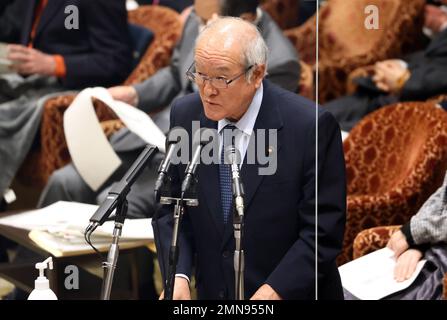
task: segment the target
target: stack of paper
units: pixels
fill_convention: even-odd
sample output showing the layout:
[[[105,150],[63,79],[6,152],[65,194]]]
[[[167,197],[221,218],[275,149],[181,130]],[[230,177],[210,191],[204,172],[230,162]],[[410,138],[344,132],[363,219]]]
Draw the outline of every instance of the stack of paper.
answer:
[[[22,229],[29,230],[29,237],[39,246],[56,256],[66,256],[84,253],[88,253],[93,251],[89,245],[84,241],[84,232],[89,222],[90,218],[99,206],[74,202],[60,201],[45,208],[26,212],[21,214],[5,217],[0,219],[0,224]],[[153,231],[151,225],[151,219],[126,219],[120,240],[120,247],[125,248],[136,247],[153,243]],[[93,244],[100,250],[107,250],[111,242],[114,226],[114,221],[107,221],[94,232],[91,239]]]
[[[426,260],[419,261],[416,269],[411,278],[402,282],[397,282],[394,278],[394,270],[396,263],[394,256],[394,252],[388,248],[384,248],[352,261],[339,267],[339,270],[343,287],[356,297],[362,300],[376,300],[381,299],[394,293],[405,289],[411,285],[422,269]]]

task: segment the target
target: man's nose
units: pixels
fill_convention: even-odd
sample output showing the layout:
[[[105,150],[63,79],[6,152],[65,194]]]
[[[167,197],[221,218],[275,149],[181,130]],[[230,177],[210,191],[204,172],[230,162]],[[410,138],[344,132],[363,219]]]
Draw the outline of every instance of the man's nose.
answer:
[[[217,92],[216,88],[213,86],[210,79],[205,79],[204,82],[204,92],[206,96],[211,96],[216,94]]]

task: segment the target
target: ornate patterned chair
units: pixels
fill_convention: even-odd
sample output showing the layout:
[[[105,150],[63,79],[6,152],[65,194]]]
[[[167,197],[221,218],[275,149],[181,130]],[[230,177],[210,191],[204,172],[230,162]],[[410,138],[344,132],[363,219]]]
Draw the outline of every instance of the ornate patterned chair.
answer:
[[[70,159],[63,130],[63,114],[74,99],[73,95],[59,96],[50,99],[45,103],[40,132],[40,145],[29,153],[18,174],[18,178],[30,184],[40,187],[44,186],[53,171],[68,163]],[[173,48],[181,33],[182,26],[177,12],[168,8],[160,6],[141,6],[136,10],[129,12],[129,21],[150,29],[154,34],[154,39],[137,66],[125,81],[126,85],[137,83],[149,77],[159,69],[169,64]],[[115,114],[98,101],[93,102],[100,121],[115,119]]]
[[[314,73],[312,67],[302,61],[300,61],[301,70],[300,74],[300,78],[298,88],[298,93],[303,96],[311,100],[314,100],[315,96]]]
[[[327,4],[321,7],[319,18],[319,90],[320,104],[345,94],[346,90],[346,80],[351,71],[361,66],[369,65],[377,61],[400,56],[416,46],[420,39],[422,29],[424,0],[358,0],[354,1],[338,0],[328,0]],[[284,32],[294,44],[300,54],[301,59],[308,64],[314,66],[316,62],[315,52],[316,44],[316,17],[315,15],[301,26]],[[365,28],[365,20],[368,15],[364,9],[369,5],[376,5],[379,9],[379,30],[372,30]]]
[[[385,247],[392,234],[401,226],[396,225],[394,226],[382,226],[370,228],[362,231],[355,237],[353,245],[353,255],[354,259],[358,258],[374,251]],[[443,282],[443,296],[444,300],[447,300],[447,274],[445,274]]]
[[[351,132],[344,144],[347,180],[347,219],[343,251],[338,260],[339,265],[352,260],[352,244],[355,237],[360,231],[374,226],[402,224],[415,214],[426,199],[441,185],[447,165],[447,113],[429,102],[406,102],[385,107],[366,116]]]

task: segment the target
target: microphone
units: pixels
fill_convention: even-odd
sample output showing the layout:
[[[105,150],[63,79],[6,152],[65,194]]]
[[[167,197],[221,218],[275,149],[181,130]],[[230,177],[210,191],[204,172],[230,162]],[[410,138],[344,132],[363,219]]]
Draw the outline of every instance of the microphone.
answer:
[[[239,167],[240,159],[240,152],[236,149],[234,145],[230,145],[225,150],[227,158],[231,165],[232,178],[233,182],[232,186],[233,192],[233,198],[234,196],[236,210],[239,216],[242,217],[244,216],[244,190],[242,181],[240,177],[240,171]]]
[[[154,193],[156,201],[158,202],[160,198],[160,191],[163,186],[165,182],[165,179],[169,170],[171,163],[171,158],[174,156],[178,142],[180,142],[181,138],[179,135],[175,135],[172,133],[181,128],[179,127],[173,127],[169,132],[166,139],[166,148],[167,152],[165,157],[161,163],[158,172],[158,177],[155,183]]]
[[[112,186],[107,197],[90,219],[90,223],[86,229],[85,233],[90,235],[97,227],[103,224],[116,208],[121,200],[125,198],[130,191],[131,187],[148,163],[153,157],[158,150],[156,147],[147,145],[124,176],[119,182],[115,182]]]
[[[208,128],[202,128],[196,132],[193,139],[193,146],[196,146],[192,159],[189,163],[185,171],[185,177],[182,183],[181,190],[181,197],[183,198],[184,195],[189,188],[192,182],[198,165],[200,160],[201,151],[203,147],[212,141],[214,136],[212,130]]]

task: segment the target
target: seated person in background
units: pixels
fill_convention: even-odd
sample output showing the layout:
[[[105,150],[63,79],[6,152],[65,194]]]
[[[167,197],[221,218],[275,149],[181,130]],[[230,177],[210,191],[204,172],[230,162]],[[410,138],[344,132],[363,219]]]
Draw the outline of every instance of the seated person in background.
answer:
[[[71,1],[38,0],[34,1],[24,0],[15,0],[14,5],[20,7],[24,14],[25,20],[22,24],[22,30],[20,44],[10,44],[8,57],[13,63],[11,69],[22,75],[31,75],[56,76],[64,89],[80,89],[90,86],[109,86],[124,81],[130,72],[131,48],[127,25],[127,14],[124,4],[124,0],[112,1],[101,0],[95,1],[79,0],[75,2]],[[69,5],[75,5],[79,14],[73,14],[70,20],[69,13],[64,12]],[[72,28],[66,24],[72,22]]]
[[[354,80],[358,85],[357,91],[352,95],[339,98],[325,104],[325,108],[332,113],[340,124],[342,130],[349,131],[367,114],[383,106],[401,101],[425,100],[436,95],[447,92],[447,13],[437,7],[430,5],[425,6],[425,26],[435,34],[426,49],[412,54],[401,60],[396,59],[382,61],[375,64],[375,75],[371,78],[358,78]]]
[[[419,249],[421,245],[447,242],[447,174],[446,174],[443,185],[429,198],[419,210],[417,214],[412,217],[410,221],[403,225],[400,230],[396,231],[389,240],[387,246],[394,251],[397,259],[397,263],[395,271],[395,279],[400,282],[409,279],[415,270],[418,262],[423,256],[423,252]]]
[[[125,4],[124,0],[76,0],[15,0],[11,5],[19,9],[23,14],[21,38],[20,44],[8,44],[7,57],[12,63],[10,70],[18,74],[7,74],[0,77],[0,166],[1,170],[0,181],[0,199],[11,182],[32,144],[40,124],[43,101],[42,97],[48,94],[71,89],[79,89],[91,86],[107,86],[119,84],[127,77],[131,70],[132,56]]]

